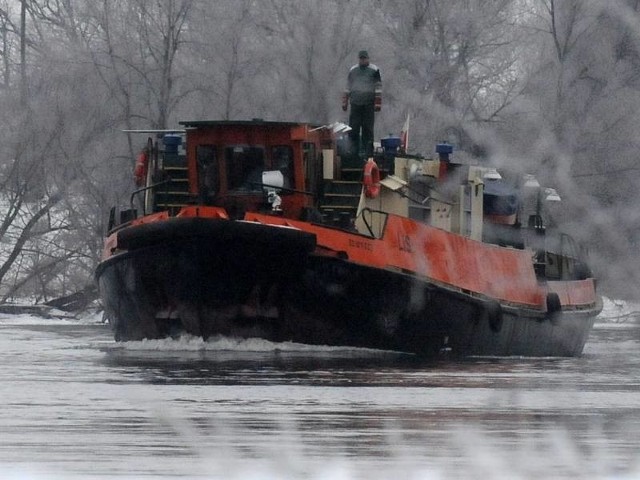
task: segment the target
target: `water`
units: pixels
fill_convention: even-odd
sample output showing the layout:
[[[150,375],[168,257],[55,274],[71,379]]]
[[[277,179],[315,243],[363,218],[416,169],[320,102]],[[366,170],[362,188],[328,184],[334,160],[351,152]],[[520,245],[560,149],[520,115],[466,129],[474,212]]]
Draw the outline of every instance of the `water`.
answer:
[[[98,317],[75,320],[49,320],[26,316],[0,315],[0,380],[2,399],[0,411],[0,479],[165,479],[169,478],[330,479],[581,478],[640,479],[640,330],[631,305],[608,303],[580,359],[474,359],[462,362],[418,363],[407,357],[362,350],[322,348],[229,339],[138,342],[118,346]]]

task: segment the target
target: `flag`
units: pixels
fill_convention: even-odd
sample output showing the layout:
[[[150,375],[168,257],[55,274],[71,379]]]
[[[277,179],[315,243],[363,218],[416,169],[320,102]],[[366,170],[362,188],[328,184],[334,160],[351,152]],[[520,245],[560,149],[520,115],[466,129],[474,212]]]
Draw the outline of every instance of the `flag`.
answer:
[[[408,112],[406,120],[400,134],[400,149],[401,153],[406,153],[408,149],[409,133],[410,114]]]

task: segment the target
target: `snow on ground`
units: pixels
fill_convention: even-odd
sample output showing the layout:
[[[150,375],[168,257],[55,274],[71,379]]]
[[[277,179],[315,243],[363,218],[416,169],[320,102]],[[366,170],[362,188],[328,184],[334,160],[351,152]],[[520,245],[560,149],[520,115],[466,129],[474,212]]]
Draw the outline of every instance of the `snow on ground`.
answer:
[[[603,309],[597,320],[598,323],[640,323],[640,303],[631,302],[603,297]]]

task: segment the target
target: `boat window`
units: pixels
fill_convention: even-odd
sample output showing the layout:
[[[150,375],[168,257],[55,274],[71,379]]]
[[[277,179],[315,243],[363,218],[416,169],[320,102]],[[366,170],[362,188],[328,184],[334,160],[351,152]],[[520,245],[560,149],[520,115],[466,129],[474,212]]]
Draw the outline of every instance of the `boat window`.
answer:
[[[205,204],[208,199],[214,196],[219,190],[220,181],[219,176],[219,168],[217,159],[215,146],[211,145],[198,145],[196,148],[197,170],[198,176],[198,182],[200,197]]]
[[[305,177],[305,190],[309,192],[315,192],[318,175],[318,164],[315,145],[314,143],[307,142],[303,144],[303,157]]]
[[[264,149],[261,147],[237,145],[225,148],[225,155],[227,179],[227,186],[229,190],[252,192],[258,192],[262,191],[262,173],[265,169],[264,156]]]
[[[362,210],[356,219],[356,227],[360,233],[371,236],[373,238],[383,238],[386,227],[388,217],[388,213],[383,211],[375,210],[365,207]],[[400,240],[403,244],[407,243],[401,247],[410,251],[410,242],[407,236],[403,236]]]
[[[271,170],[278,170],[282,173],[284,181],[284,188],[293,188],[294,184],[293,153],[291,146],[285,145],[278,146],[274,146],[272,150],[272,161]]]

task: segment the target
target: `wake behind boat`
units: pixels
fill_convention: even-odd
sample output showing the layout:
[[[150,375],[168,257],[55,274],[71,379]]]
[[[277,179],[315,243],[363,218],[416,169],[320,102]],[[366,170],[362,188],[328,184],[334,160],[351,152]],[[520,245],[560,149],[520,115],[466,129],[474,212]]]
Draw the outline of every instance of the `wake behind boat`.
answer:
[[[320,345],[349,346],[401,351],[431,357],[445,353],[457,356],[480,355],[579,356],[602,304],[583,252],[568,235],[555,231],[546,224],[543,205],[559,196],[554,190],[542,188],[533,177],[515,174],[504,177],[493,168],[453,163],[451,145],[438,145],[436,160],[399,153],[396,138],[384,139],[382,148],[364,164],[346,149],[344,141],[333,125],[256,121],[182,121],[184,131],[159,132],[155,141],[151,137],[136,164],[139,188],[133,195],[130,209],[113,209],[104,251],[96,275],[103,303],[117,341],[176,336],[184,332],[206,338],[223,335]]]

